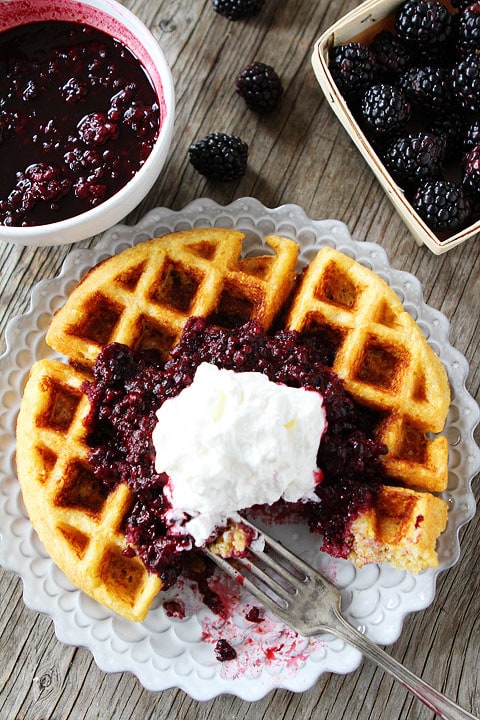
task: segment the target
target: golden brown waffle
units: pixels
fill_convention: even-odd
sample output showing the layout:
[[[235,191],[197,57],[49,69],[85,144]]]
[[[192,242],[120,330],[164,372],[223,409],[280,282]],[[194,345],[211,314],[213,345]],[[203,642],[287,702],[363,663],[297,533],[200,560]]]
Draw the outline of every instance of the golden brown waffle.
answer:
[[[448,444],[445,436],[429,437],[443,429],[450,402],[450,393],[448,379],[442,363],[429,346],[415,321],[404,309],[397,295],[378,275],[336,250],[324,247],[312,261],[303,279],[287,320],[287,327],[300,331],[317,331],[325,333],[336,349],[332,368],[344,381],[347,388],[360,403],[379,413],[383,418],[377,429],[377,437],[387,445],[389,451],[385,463],[389,476],[399,480],[408,487],[438,492],[447,487]]]
[[[213,228],[179,232],[137,245],[105,261],[83,279],[74,291],[68,303],[58,312],[50,326],[46,340],[51,347],[68,357],[74,365],[91,367],[103,345],[115,341],[124,343],[135,349],[158,348],[166,355],[176,343],[189,316],[206,317],[225,326],[237,325],[248,320],[256,320],[267,329],[290,293],[294,280],[299,247],[295,242],[272,236],[266,240],[275,254],[241,259],[243,232]]]
[[[435,567],[438,563],[435,549],[438,536],[446,526],[448,510],[447,505],[442,499],[428,492],[419,492],[406,488],[383,486],[379,493],[374,499],[371,508],[357,517],[350,527],[352,542],[349,558],[358,568],[369,563],[387,562],[395,567],[416,573],[428,567]],[[209,546],[211,551],[225,558],[235,557],[245,551],[250,541],[249,533],[244,531],[241,525],[232,525],[222,532]]]
[[[56,361],[40,361],[33,368],[24,393],[17,428],[17,468],[27,511],[48,553],[73,583],[107,607],[132,620],[142,620],[161,585],[160,579],[146,571],[140,560],[122,555],[126,543],[121,528],[132,501],[131,492],[123,485],[108,495],[89,469],[83,420],[88,413],[89,404],[80,389],[102,347],[109,342],[118,341],[138,349],[157,347],[167,356],[190,315],[204,316],[226,324],[238,324],[254,318],[267,329],[292,290],[299,247],[293,241],[272,237],[267,240],[273,253],[254,258],[241,258],[243,233],[219,229],[201,229],[167,236],[143,243],[105,261],[90,272],[73,291],[67,303],[54,318],[47,335],[47,344],[69,358],[71,365]]]
[[[129,619],[138,620],[144,617],[161,586],[160,578],[148,572],[139,558],[122,555],[125,545],[122,523],[131,506],[131,493],[124,484],[108,494],[101,482],[95,479],[89,467],[84,419],[89,411],[89,402],[80,389],[86,376],[60,361],[40,360],[33,366],[23,397],[17,425],[17,469],[23,496],[30,519],[47,551],[72,582],[107,607]]]
[[[446,502],[429,492],[417,492],[408,488],[384,486],[375,500],[372,508],[358,517],[351,526],[353,542],[349,558],[359,567],[372,562],[376,563],[387,562],[397,568],[416,573],[428,567],[435,567],[438,563],[435,549],[438,536],[446,528],[448,509]]]
[[[123,484],[109,494],[90,472],[84,422],[89,403],[80,389],[103,345],[116,340],[135,348],[157,347],[167,357],[189,316],[198,315],[228,326],[256,318],[267,331],[275,317],[286,308],[294,284],[298,247],[293,241],[275,237],[266,240],[274,252],[259,258],[240,259],[242,234],[231,230],[206,229],[177,233],[143,243],[107,260],[88,273],[53,320],[46,341],[72,362],[41,360],[32,369],[22,401],[17,428],[17,460],[18,474],[27,511],[48,553],[72,582],[105,606],[130,619],[142,620],[162,584],[158,577],[147,572],[139,559],[123,554],[125,543],[122,526],[133,499]],[[388,460],[394,479],[406,468],[405,485],[430,487],[424,478],[437,477],[436,483],[443,486],[446,469],[446,446],[441,438],[430,443],[425,434],[442,428],[448,406],[448,384],[438,361],[392,291],[373,274],[339,253],[322,249],[299,286],[287,324],[298,329],[320,328],[341,337],[334,365],[356,398],[385,413],[381,437],[392,442]],[[352,560],[357,564],[387,560],[400,567],[416,571],[436,564],[435,544],[446,523],[447,503],[431,494],[406,488],[384,488],[375,507],[355,521]],[[394,357],[396,370],[381,377],[377,367],[383,357]],[[236,531],[223,537],[223,552],[232,542],[241,548],[242,538]],[[422,435],[422,453],[411,439]],[[407,427],[404,437],[395,429]]]

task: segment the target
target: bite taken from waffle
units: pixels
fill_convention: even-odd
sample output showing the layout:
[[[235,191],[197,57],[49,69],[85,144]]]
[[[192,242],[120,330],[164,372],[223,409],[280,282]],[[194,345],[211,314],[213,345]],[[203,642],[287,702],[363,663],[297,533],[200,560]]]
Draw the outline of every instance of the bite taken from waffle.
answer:
[[[51,323],[46,342],[66,359],[38,361],[33,367],[24,392],[17,425],[17,469],[23,497],[31,522],[51,557],[73,583],[108,608],[129,619],[142,621],[157,593],[175,582],[185,559],[198,549],[182,523],[182,533],[171,530],[172,506],[167,491],[168,475],[155,467],[155,452],[151,438],[158,408],[191,385],[198,367],[205,362],[226,370],[266,374],[272,382],[316,390],[323,395],[327,426],[321,437],[314,495],[291,503],[292,511],[323,539],[322,549],[356,563],[386,562],[414,573],[437,565],[436,543],[447,522],[447,504],[439,495],[447,486],[448,445],[442,430],[451,400],[445,369],[392,289],[376,274],[335,249],[321,248],[304,273],[297,273],[298,247],[294,241],[276,236],[267,238],[264,256],[243,257],[241,231],[205,228],[175,233],[141,243],[98,264],[80,282]],[[230,527],[227,521],[209,539],[221,554],[238,553],[252,539],[242,531],[241,517]],[[290,505],[281,497],[277,509]]]

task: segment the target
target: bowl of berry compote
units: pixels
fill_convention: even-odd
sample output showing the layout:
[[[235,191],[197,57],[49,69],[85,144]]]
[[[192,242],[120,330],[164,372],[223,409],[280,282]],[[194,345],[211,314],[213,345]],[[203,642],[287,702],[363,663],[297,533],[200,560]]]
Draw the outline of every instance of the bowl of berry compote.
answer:
[[[114,0],[11,0],[0,3],[0,211],[0,240],[22,245],[47,246],[73,243],[93,236],[120,221],[141,202],[157,180],[170,150],[174,121],[174,90],[170,69],[158,42],[142,22],[131,12]]]

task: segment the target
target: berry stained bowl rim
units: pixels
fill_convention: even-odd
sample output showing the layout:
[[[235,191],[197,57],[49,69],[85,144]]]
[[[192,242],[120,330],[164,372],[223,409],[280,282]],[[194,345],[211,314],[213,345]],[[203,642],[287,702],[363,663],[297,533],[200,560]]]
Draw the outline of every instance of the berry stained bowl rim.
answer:
[[[130,10],[115,0],[63,0],[55,4],[48,0],[11,0],[0,3],[0,32],[35,21],[46,21],[50,20],[73,21],[90,25],[108,34],[123,43],[143,65],[159,98],[161,123],[158,136],[150,154],[143,165],[127,183],[112,196],[94,208],[66,219],[46,224],[24,227],[0,225],[0,240],[18,245],[43,247],[73,244],[102,232],[119,222],[143,200],[158,178],[168,156],[173,136],[175,112],[175,97],[173,80],[169,64],[156,38],[141,20]]]
[[[418,245],[425,245],[436,255],[442,254],[480,233],[480,220],[448,235],[443,231],[441,237],[426,225],[406,198],[403,189],[395,182],[350,111],[345,99],[335,84],[329,69],[329,53],[334,46],[353,41],[364,40],[368,42],[381,30],[389,26],[389,20],[397,8],[402,4],[402,0],[364,0],[366,1],[340,18],[321,34],[314,44],[311,61],[316,78],[331,108],[369,166]],[[439,0],[445,5],[451,9],[447,0]]]

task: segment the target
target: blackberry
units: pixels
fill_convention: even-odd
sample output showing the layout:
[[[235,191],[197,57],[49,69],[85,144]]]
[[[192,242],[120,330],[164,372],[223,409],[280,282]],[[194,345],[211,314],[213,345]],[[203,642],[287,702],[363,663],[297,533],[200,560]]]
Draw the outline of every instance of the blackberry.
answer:
[[[474,195],[480,196],[480,145],[476,145],[465,156],[463,165],[464,169],[462,184],[466,191]]]
[[[216,642],[215,649],[215,656],[218,661],[223,662],[235,659],[237,656],[237,652],[231,644],[225,639],[221,639]]]
[[[189,147],[189,159],[194,168],[201,174],[213,180],[225,181],[238,179],[246,173],[248,154],[248,145],[237,136],[214,132],[207,135]]]
[[[467,152],[477,145],[480,145],[480,119],[475,119],[469,123],[465,129],[465,133],[463,139],[463,149]]]
[[[425,67],[413,67],[406,70],[399,78],[399,86],[411,103],[423,110],[440,111],[450,107],[452,100],[452,94],[450,82],[450,73],[444,68],[433,66],[427,66]]]
[[[274,68],[269,65],[258,62],[254,62],[246,67],[237,77],[235,85],[236,91],[245,101],[248,107],[257,112],[268,112],[273,110],[278,106],[283,94],[283,89],[281,81]]]
[[[397,139],[387,148],[383,156],[385,165],[397,182],[401,185],[414,185],[424,180],[432,179],[438,176],[445,155],[446,141],[445,136],[438,136],[432,133],[422,131],[415,134],[408,134]]]
[[[452,71],[452,87],[455,97],[462,108],[468,111],[480,111],[480,56],[473,53],[469,53],[455,65]]]
[[[408,46],[413,47],[423,53],[428,53],[437,51],[445,45],[453,36],[453,17],[446,7],[440,1],[430,0],[406,0],[398,9],[395,20],[395,29],[398,38]]]
[[[374,37],[370,47],[375,54],[379,74],[380,74],[386,79],[394,78],[401,74],[406,68],[410,66],[412,61],[410,52],[398,39],[393,33],[387,30],[383,30]]]
[[[412,205],[414,209],[432,230],[451,230],[461,227],[469,218],[471,211],[470,203],[462,187],[449,180],[435,180],[425,182],[420,185],[414,195]]]
[[[477,1],[466,7],[458,16],[457,37],[457,47],[461,54],[465,54],[469,52],[476,52],[480,51],[480,2]]]
[[[349,100],[359,97],[375,80],[377,68],[375,55],[366,45],[356,42],[352,42],[332,48],[329,60],[329,67],[332,77],[340,92]]]
[[[403,93],[395,87],[386,83],[382,83],[377,85],[373,85],[365,92],[361,102],[361,120],[368,132],[379,138],[385,138],[399,133],[405,128],[410,118],[410,104]]]
[[[472,0],[450,0],[452,6],[460,11],[461,11],[468,7],[468,6],[472,4]]]
[[[463,114],[453,110],[445,114],[440,113],[435,115],[430,128],[435,134],[444,136],[446,141],[446,155],[454,158],[463,152],[463,145],[465,137],[465,120]]]
[[[79,137],[88,147],[94,147],[104,145],[107,141],[116,139],[119,134],[119,128],[117,124],[108,120],[106,114],[99,112],[95,112],[84,116],[82,120],[78,123],[77,128]]]
[[[252,16],[258,13],[264,5],[265,0],[212,0],[213,10],[230,20],[234,21]]]

